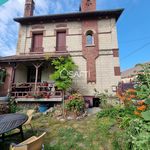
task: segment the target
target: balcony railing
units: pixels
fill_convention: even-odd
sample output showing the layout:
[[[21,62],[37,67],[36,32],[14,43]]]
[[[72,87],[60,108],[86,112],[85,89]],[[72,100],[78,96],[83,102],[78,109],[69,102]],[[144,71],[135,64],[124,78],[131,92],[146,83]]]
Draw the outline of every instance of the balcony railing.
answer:
[[[43,98],[47,99],[54,98],[62,98],[62,92],[61,90],[57,90],[57,89],[53,83],[50,83],[47,82],[43,83],[36,83],[38,84],[32,83],[13,83],[12,86],[11,96],[15,98],[35,98],[40,99],[40,98],[44,99]],[[35,87],[36,85],[36,89],[35,91]]]

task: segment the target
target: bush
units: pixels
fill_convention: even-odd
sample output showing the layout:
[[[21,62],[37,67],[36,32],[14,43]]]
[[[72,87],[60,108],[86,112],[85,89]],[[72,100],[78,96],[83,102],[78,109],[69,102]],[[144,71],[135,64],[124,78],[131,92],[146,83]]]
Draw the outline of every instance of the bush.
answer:
[[[112,118],[116,117],[116,116],[118,113],[118,109],[116,108],[111,108],[109,109],[105,109],[97,113],[97,117],[99,118],[106,117],[112,117]]]
[[[99,98],[101,108],[105,108],[103,109],[108,108],[112,107],[113,106],[109,103],[109,99],[110,95],[108,94],[108,90],[106,90],[102,93],[101,93],[95,89],[94,88],[95,96],[95,97]]]
[[[19,107],[18,109],[17,104],[15,100],[16,99],[14,99],[10,97],[9,100],[9,107],[10,113],[17,113],[15,112],[19,111]]]
[[[142,119],[138,118],[139,119],[135,119],[131,121],[129,126],[126,130],[126,137],[128,138],[127,145],[128,143],[128,148],[130,148],[134,150],[148,150],[150,147],[150,122],[147,122]]]
[[[105,109],[99,112],[98,112],[97,116],[98,118],[107,117],[116,118],[123,117],[127,115],[133,116],[133,113],[134,107],[129,107],[128,109],[126,108],[117,107],[113,107],[111,108]]]
[[[85,103],[84,102],[84,98],[80,95],[82,94],[75,93],[77,94],[74,94],[70,96],[69,97],[65,102],[65,108],[69,111],[76,111],[76,110],[80,112],[80,111],[84,110]]]

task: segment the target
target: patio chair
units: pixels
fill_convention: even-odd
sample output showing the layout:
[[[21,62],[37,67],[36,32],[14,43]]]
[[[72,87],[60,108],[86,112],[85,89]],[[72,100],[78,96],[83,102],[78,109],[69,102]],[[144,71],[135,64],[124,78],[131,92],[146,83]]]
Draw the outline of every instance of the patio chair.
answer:
[[[14,145],[10,145],[10,150],[42,150],[44,137],[46,133],[45,131],[41,136],[37,137],[35,136],[31,137],[28,139],[24,141],[23,142],[16,145],[12,144]]]
[[[33,115],[34,111],[35,110],[32,109],[28,110],[26,114],[27,114],[28,118],[28,119],[24,124],[25,127],[29,125],[33,131],[33,129],[31,123],[31,122]]]

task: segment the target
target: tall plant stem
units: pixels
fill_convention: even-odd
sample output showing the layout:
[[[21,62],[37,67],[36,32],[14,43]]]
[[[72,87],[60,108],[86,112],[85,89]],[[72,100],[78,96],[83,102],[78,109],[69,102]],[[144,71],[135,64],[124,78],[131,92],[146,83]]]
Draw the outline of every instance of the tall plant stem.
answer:
[[[62,93],[62,97],[63,105],[63,118],[64,116],[64,111],[65,107],[64,109],[65,105],[64,101],[65,99],[65,91],[63,89]]]

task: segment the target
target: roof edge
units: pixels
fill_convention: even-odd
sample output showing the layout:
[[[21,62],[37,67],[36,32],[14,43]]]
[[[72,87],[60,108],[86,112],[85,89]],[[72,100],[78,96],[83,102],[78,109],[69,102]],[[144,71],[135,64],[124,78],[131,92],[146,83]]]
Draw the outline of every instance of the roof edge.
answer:
[[[50,22],[56,20],[56,21],[68,19],[68,21],[69,21],[81,18],[82,19],[89,19],[89,17],[93,18],[94,17],[98,17],[111,16],[116,18],[117,21],[118,19],[123,12],[125,10],[122,8],[119,9],[103,10],[96,11],[82,12],[76,12],[70,13],[58,14],[42,15],[38,16],[24,17],[14,18],[14,22],[15,21],[22,24],[30,24],[35,23],[40,21],[43,22]]]

